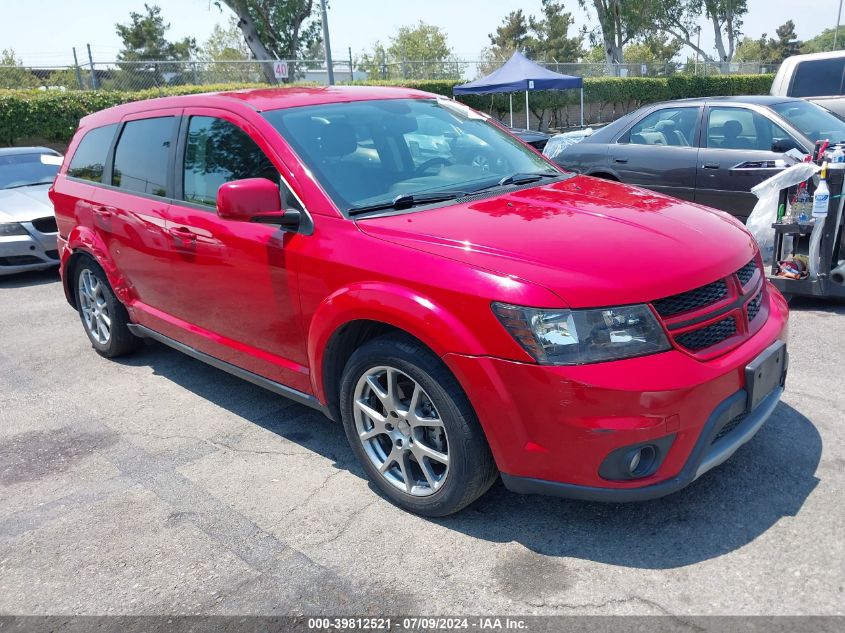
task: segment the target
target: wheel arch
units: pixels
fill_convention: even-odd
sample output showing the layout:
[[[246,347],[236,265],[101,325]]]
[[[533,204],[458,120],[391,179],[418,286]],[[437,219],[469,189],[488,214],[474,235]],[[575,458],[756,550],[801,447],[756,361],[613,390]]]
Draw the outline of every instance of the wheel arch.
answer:
[[[64,266],[62,278],[65,295],[68,301],[75,309],[77,308],[75,294],[72,287],[72,282],[75,275],[75,268],[83,257],[91,258],[105,273],[109,283],[119,301],[125,305],[130,299],[128,288],[119,272],[109,256],[107,247],[95,231],[87,227],[76,226],[68,238],[68,246],[71,252]]]
[[[401,333],[414,339],[429,349],[439,358],[450,352],[483,353],[483,347],[473,332],[451,313],[428,298],[408,289],[385,283],[362,283],[345,288],[330,295],[319,307],[311,321],[308,338],[309,365],[312,369],[312,384],[316,397],[329,407],[333,418],[339,419],[337,407],[340,376],[350,355],[369,340],[388,333]]]

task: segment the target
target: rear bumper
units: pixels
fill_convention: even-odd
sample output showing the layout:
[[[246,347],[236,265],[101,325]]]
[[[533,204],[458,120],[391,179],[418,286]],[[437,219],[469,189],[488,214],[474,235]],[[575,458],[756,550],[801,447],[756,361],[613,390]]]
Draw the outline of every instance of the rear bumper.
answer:
[[[710,416],[695,447],[682,471],[676,476],[658,483],[635,488],[611,488],[583,486],[526,477],[517,477],[502,473],[502,478],[506,487],[512,491],[525,494],[537,494],[603,502],[630,502],[650,500],[671,494],[685,487],[702,475],[725,461],[754,436],[770,416],[779,402],[783,391],[781,386],[770,394],[724,439],[713,443],[713,437],[729,422],[744,413],[747,399],[746,391],[741,390],[722,403]]]

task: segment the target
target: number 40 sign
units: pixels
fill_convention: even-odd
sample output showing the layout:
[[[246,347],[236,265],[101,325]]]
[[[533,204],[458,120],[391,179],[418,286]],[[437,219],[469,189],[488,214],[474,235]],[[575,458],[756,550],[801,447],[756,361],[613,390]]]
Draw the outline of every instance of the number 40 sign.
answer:
[[[288,67],[287,62],[283,61],[275,61],[273,65],[274,73],[276,79],[288,79]]]

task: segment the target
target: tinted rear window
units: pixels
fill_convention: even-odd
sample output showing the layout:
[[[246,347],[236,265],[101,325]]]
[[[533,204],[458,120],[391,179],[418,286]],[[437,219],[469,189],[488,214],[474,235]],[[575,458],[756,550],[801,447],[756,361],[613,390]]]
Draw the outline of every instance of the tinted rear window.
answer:
[[[96,182],[101,182],[108,153],[118,124],[113,124],[88,131],[82,139],[75,152],[67,171],[66,175]]]
[[[816,60],[800,62],[797,66],[790,92],[790,96],[798,97],[831,96],[842,94],[843,71],[845,71],[845,57],[840,58]]]
[[[112,185],[131,191],[161,196],[167,196],[167,185],[168,163],[176,118],[171,116],[146,119],[126,122],[115,150]]]

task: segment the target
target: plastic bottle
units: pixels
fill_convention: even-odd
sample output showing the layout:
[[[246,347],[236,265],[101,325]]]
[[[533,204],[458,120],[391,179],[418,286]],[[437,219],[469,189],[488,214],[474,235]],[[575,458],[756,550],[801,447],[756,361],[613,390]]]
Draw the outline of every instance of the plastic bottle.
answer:
[[[820,174],[820,180],[813,197],[813,201],[812,214],[815,221],[815,225],[811,234],[808,259],[809,259],[809,277],[814,280],[818,278],[820,259],[820,244],[827,214],[830,196],[829,192],[829,188],[826,181],[827,169],[826,162],[822,167]]]
[[[831,163],[845,163],[845,149],[844,151],[841,145],[835,148],[831,156]]]

